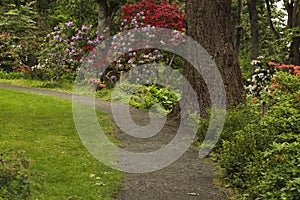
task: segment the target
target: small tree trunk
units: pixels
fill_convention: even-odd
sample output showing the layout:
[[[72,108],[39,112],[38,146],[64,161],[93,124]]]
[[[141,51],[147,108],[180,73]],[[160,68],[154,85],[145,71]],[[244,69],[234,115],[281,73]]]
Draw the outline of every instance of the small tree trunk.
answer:
[[[106,28],[110,28],[111,25],[109,12],[108,8],[109,9],[107,2],[107,0],[97,0],[98,8],[98,23],[97,30],[99,35],[102,35],[107,38],[110,34],[109,30],[105,30]]]
[[[248,0],[247,3],[250,20],[251,28],[251,59],[254,60],[259,56],[259,35],[258,18],[258,12],[256,7],[257,3],[257,0]]]
[[[285,8],[288,14],[287,28],[286,26],[287,30],[288,29],[293,27],[293,15],[294,5],[294,1],[292,1],[290,2],[285,0],[284,2]]]

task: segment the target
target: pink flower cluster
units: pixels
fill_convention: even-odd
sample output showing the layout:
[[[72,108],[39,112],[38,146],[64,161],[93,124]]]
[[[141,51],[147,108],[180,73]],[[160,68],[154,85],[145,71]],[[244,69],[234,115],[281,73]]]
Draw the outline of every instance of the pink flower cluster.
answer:
[[[275,70],[280,70],[291,73],[292,74],[297,76],[300,75],[300,66],[296,66],[292,64],[290,65],[283,64],[281,65],[277,63],[271,62],[267,63],[270,64],[268,65],[274,67]]]

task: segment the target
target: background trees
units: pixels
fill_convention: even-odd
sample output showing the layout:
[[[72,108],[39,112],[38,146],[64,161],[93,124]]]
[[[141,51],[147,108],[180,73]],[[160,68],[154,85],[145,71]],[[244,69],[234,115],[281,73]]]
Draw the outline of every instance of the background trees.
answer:
[[[270,61],[270,59],[279,63],[283,63],[299,65],[299,48],[297,40],[299,33],[299,27],[298,25],[300,18],[295,15],[300,12],[296,12],[299,1],[297,0],[233,0],[233,19],[239,19],[239,15],[241,20],[235,20],[236,30],[236,45],[240,63],[243,70],[243,76],[249,76],[254,69],[250,67],[250,62],[258,56],[264,56],[266,60]]]
[[[259,56],[263,56],[265,61],[273,61],[278,63],[299,64],[299,0],[233,0],[231,5],[224,7],[224,3],[218,3],[212,12],[220,16],[216,17],[206,12],[196,14],[199,5],[196,9],[187,1],[187,11],[189,15],[186,20],[190,27],[188,27],[188,33],[203,45],[216,61],[225,79],[226,74],[230,74],[231,78],[236,81],[230,83],[232,87],[232,92],[227,88],[229,102],[236,104],[241,101],[239,97],[235,99],[234,95],[241,96],[244,92],[237,90],[242,84],[240,77],[240,72],[236,71],[238,65],[237,56],[243,72],[243,79],[249,78],[255,69],[250,63]],[[3,58],[3,63],[8,63],[4,60],[14,60],[11,65],[3,64],[1,68],[6,70],[11,71],[12,67],[19,64],[31,67],[38,64],[38,59],[41,55],[41,50],[47,43],[45,39],[46,35],[52,32],[54,27],[72,21],[77,27],[92,24],[94,29],[98,30],[97,35],[106,37],[119,31],[121,26],[121,9],[125,3],[134,3],[134,0],[124,0],[120,1],[112,0],[69,0],[55,1],[43,0],[39,1],[27,0],[5,0],[1,2],[1,11],[3,14],[0,18],[0,32],[11,35],[1,42],[6,44],[1,47],[1,58]],[[200,21],[205,18],[212,23],[218,23],[223,18],[226,23],[220,26],[214,28],[205,22]],[[179,3],[181,8],[185,8],[185,2],[177,0],[170,0],[169,4],[174,2]],[[217,42],[212,41],[223,41],[227,53],[222,53],[225,49]],[[235,27],[235,31],[228,25],[227,21],[233,22]],[[13,43],[18,43],[20,48],[13,48]],[[227,14],[221,13],[219,7],[226,10]],[[187,75],[192,72],[185,70]],[[225,65],[234,67],[224,68]],[[227,86],[230,82],[224,82]],[[229,19],[230,12],[232,19]],[[231,52],[234,48],[235,53]],[[154,1],[156,4],[160,1]],[[10,57],[14,54],[14,58]]]

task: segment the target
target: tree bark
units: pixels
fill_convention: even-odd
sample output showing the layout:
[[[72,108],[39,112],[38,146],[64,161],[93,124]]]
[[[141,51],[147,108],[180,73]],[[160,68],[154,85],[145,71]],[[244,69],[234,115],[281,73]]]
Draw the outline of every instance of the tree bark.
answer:
[[[109,30],[105,31],[105,29],[110,27],[110,19],[108,7],[108,3],[107,0],[97,0],[98,8],[98,23],[97,30],[99,35],[108,36],[109,36]]]
[[[288,2],[290,1],[286,0],[284,2],[285,8],[288,14],[287,28],[286,26],[287,30],[288,29],[293,27],[293,15],[294,5],[294,1]]]
[[[237,10],[236,25],[236,37],[235,46],[237,57],[239,54],[241,39],[242,29],[241,25],[242,19],[242,0],[238,0]]]
[[[231,19],[231,0],[187,0],[186,8],[187,20],[187,34],[205,48],[217,65],[224,82],[227,98],[227,105],[237,105],[244,102],[244,90],[241,71],[234,46],[234,28]],[[195,91],[198,98],[200,109],[200,115],[203,117],[208,117],[207,110],[211,105],[210,96],[204,80],[198,72],[188,62],[183,69],[183,73]]]
[[[259,56],[259,35],[258,16],[258,12],[256,7],[257,3],[257,0],[248,0],[247,3],[250,20],[251,28],[251,59],[254,60]]]
[[[123,2],[124,1],[118,1],[114,2],[113,0],[109,5],[108,0],[95,0],[97,1],[98,9],[98,23],[97,30],[99,35],[102,35],[107,38],[108,37],[110,36],[110,30],[112,25],[112,21],[119,7]]]
[[[300,37],[298,36],[294,36],[291,45],[290,62],[291,63],[295,65],[300,65]],[[295,28],[299,28],[297,31],[295,31],[295,35],[299,35],[300,33],[299,29],[300,29],[300,4],[300,0],[298,0],[295,3],[293,11],[292,27]]]

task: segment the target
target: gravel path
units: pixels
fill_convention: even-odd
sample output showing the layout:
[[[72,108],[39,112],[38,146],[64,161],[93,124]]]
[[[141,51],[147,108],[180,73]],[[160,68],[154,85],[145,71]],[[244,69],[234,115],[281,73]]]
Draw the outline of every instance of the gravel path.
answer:
[[[122,200],[195,200],[224,200],[229,198],[226,192],[223,188],[218,187],[213,184],[214,168],[214,163],[198,158],[198,152],[192,145],[187,152],[176,161],[167,167],[154,172],[139,174],[131,174],[127,173],[120,192],[115,197],[115,199]],[[160,133],[148,139],[138,139],[123,133],[120,129],[116,128],[116,137],[122,142],[122,148],[135,152],[147,152],[155,150],[167,144],[173,138],[177,128],[177,122],[170,120],[168,120]],[[66,93],[34,88],[29,88],[0,84],[0,88],[7,88],[61,97],[67,99],[72,99],[72,95]],[[136,123],[142,125],[149,123],[149,119],[148,114],[137,109],[132,108],[130,111],[131,116]],[[96,107],[112,116],[109,102],[97,100],[96,103]]]

